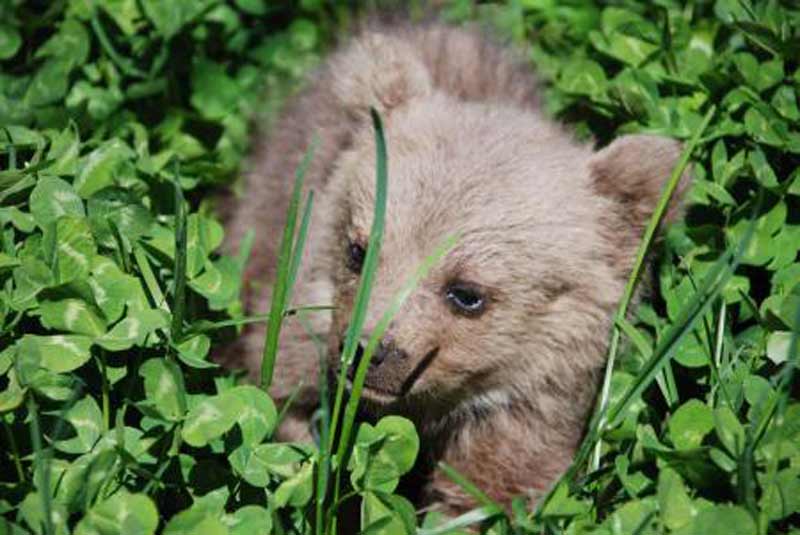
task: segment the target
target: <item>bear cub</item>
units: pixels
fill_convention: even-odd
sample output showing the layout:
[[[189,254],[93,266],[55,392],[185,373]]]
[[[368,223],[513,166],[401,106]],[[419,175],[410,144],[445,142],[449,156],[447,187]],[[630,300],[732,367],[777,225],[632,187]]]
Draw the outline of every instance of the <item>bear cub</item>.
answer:
[[[317,192],[306,250],[293,295],[293,304],[331,304],[334,310],[307,315],[311,333],[294,317],[286,318],[271,393],[280,404],[299,386],[299,393],[278,434],[283,440],[310,440],[309,418],[319,403],[317,343],[326,345],[328,368],[336,372],[366,250],[375,196],[375,146],[369,109],[375,107],[383,117],[388,148],[388,194],[385,235],[362,339],[365,343],[393,296],[446,236],[458,235],[457,243],[416,288],[391,323],[369,368],[363,395],[363,411],[372,418],[393,412],[414,421],[423,445],[416,475],[422,483],[416,505],[436,507],[455,515],[474,506],[468,496],[435,467],[438,460],[448,463],[501,504],[522,493],[534,501],[568,466],[580,440],[599,385],[612,317],[632,265],[638,241],[681,150],[677,141],[655,136],[625,135],[599,151],[578,141],[537,108],[537,84],[526,63],[476,30],[434,24],[368,27],[330,56],[256,149],[243,195],[227,223],[234,248],[248,229],[256,229],[258,240],[246,274],[246,303],[250,313],[267,313],[278,244],[295,171],[315,135],[318,143],[306,177],[306,186]],[[246,331],[229,354],[227,363],[246,367],[257,376],[264,342],[263,325]]]

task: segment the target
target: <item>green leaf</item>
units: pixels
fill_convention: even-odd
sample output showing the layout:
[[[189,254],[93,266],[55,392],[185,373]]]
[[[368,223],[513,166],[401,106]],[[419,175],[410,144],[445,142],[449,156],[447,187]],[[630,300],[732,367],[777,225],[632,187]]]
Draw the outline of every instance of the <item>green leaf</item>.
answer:
[[[100,5],[107,14],[112,17],[118,26],[126,35],[130,36],[135,34],[143,24],[140,20],[142,16],[136,0],[100,0]]]
[[[81,141],[76,127],[71,124],[64,128],[60,133],[53,135],[50,148],[47,154],[47,160],[52,160],[52,163],[46,167],[47,172],[56,175],[73,175],[77,172],[77,167],[80,151]],[[70,191],[77,196],[71,186],[69,186]],[[83,212],[81,209],[81,216]]]
[[[144,345],[147,337],[159,329],[166,329],[169,323],[168,313],[161,309],[145,309],[131,312],[108,332],[96,339],[95,343],[110,351],[122,351],[128,349],[134,345]]]
[[[117,247],[111,223],[127,241],[134,241],[147,234],[155,221],[149,210],[141,202],[140,198],[132,191],[113,187],[115,188],[106,188],[93,195],[88,201],[88,215],[93,230],[99,242],[108,247]]]
[[[79,21],[74,18],[69,17],[64,19],[56,33],[36,51],[36,57],[45,57],[58,58],[70,66],[79,66],[86,63],[90,50],[90,38],[85,26]]]
[[[254,505],[247,505],[238,509],[233,513],[223,517],[223,522],[228,528],[231,535],[269,535],[272,531],[272,518],[269,511],[262,507]]]
[[[581,515],[586,513],[592,508],[588,501],[582,501],[570,495],[568,486],[564,484],[560,484],[556,488],[542,511],[542,516],[555,517],[571,517]]]
[[[309,454],[296,445],[281,443],[265,443],[255,447],[241,446],[232,452],[229,457],[230,464],[236,473],[251,485],[262,488],[268,484],[272,475],[281,479],[288,479],[296,474],[301,463],[309,458]]]
[[[764,511],[770,520],[779,520],[800,511],[800,468],[792,467],[779,471],[774,477],[770,474],[766,474],[760,477],[760,481],[763,493],[759,501],[759,505]]]
[[[214,362],[205,360],[210,349],[211,341],[209,337],[203,334],[197,334],[188,338],[174,346],[178,353],[178,358],[185,364],[193,368],[213,368],[219,366]]]
[[[6,375],[7,383],[4,389],[0,393],[0,414],[17,409],[22,404],[26,392],[26,388],[22,388],[18,382],[16,372],[12,370]]]
[[[78,172],[74,182],[74,187],[82,198],[88,198],[101,189],[115,184],[121,165],[135,156],[134,152],[122,141],[115,138],[104,143],[85,156],[80,159]]]
[[[419,449],[419,439],[412,423],[407,419],[397,416],[385,416],[374,427],[367,423],[362,423],[357,432],[354,449],[348,469],[351,470],[351,479],[355,488],[373,490],[383,492],[393,492],[399,481],[399,477],[411,469]]]
[[[126,305],[131,310],[129,316],[134,316],[136,311],[145,311],[151,309],[139,280],[132,276],[122,272],[114,262],[103,256],[95,256],[92,262],[91,275],[88,281],[96,303],[109,323],[115,322],[121,317]]]
[[[70,298],[57,301],[42,301],[40,307],[42,324],[47,328],[95,337],[105,335],[106,327],[102,314],[96,307],[83,300]]]
[[[660,471],[657,492],[660,512],[662,521],[667,528],[674,530],[686,525],[698,513],[691,500],[681,477],[671,468],[665,467]]]
[[[150,498],[142,494],[132,494],[122,488],[107,499],[94,505],[77,525],[74,535],[150,535],[154,534],[159,522],[159,516],[155,505]]]
[[[48,225],[55,222],[64,215],[81,216],[85,215],[83,202],[69,183],[61,179],[53,177],[43,177],[37,183],[30,196],[29,202],[31,214],[40,228],[44,228]]]
[[[682,528],[672,532],[678,535],[700,534],[707,535],[754,535],[758,533],[755,523],[749,513],[743,508],[730,505],[713,505],[700,511],[694,519]]]
[[[92,449],[100,437],[102,430],[102,414],[94,398],[87,396],[77,402],[66,411],[64,418],[71,426],[76,436],[65,439],[57,440],[54,444],[57,449],[66,453],[75,454],[87,453]]]
[[[786,331],[777,331],[770,334],[767,340],[767,356],[774,364],[779,365],[787,361],[789,357],[789,350],[790,350],[793,333]]]
[[[412,535],[416,533],[416,516],[414,506],[403,497],[389,494],[366,492],[362,499],[362,523],[365,528],[362,533],[388,535]]]
[[[744,428],[730,408],[726,406],[722,406],[714,409],[714,424],[717,436],[730,454],[736,457],[740,454],[745,444],[745,433]]]
[[[17,52],[22,43],[22,39],[18,31],[12,25],[2,23],[4,24],[0,24],[0,60],[5,60],[14,56]]]
[[[219,514],[196,507],[191,508],[180,512],[169,521],[163,531],[163,535],[193,535],[197,534],[210,535],[229,535],[229,530],[222,521]]]
[[[85,504],[95,502],[105,482],[113,475],[115,466],[119,461],[119,455],[115,449],[102,449],[96,446],[95,451],[82,455],[67,465],[60,479],[55,500],[65,505],[70,512],[84,512]]]
[[[755,140],[765,144],[780,147],[784,147],[787,141],[787,128],[784,122],[778,117],[768,113],[764,108],[751,107],[745,112],[744,123],[747,132],[756,139]]]
[[[39,365],[48,370],[57,373],[65,373],[79,368],[91,358],[90,349],[92,340],[89,336],[69,335],[39,336],[34,335],[25,335],[22,339],[19,351],[27,352],[39,358]]]
[[[691,399],[680,406],[668,421],[669,438],[678,450],[690,450],[700,446],[706,434],[714,429],[714,420],[712,408],[697,399]]]
[[[181,432],[182,438],[189,444],[195,447],[203,447],[210,441],[221,436],[237,423],[238,418],[244,409],[242,399],[228,391],[217,395],[207,397],[198,403],[188,414]]]
[[[274,497],[276,507],[280,508],[288,505],[296,508],[300,508],[308,503],[313,493],[314,476],[313,465],[310,461],[303,465],[299,471],[280,485],[275,492]]]
[[[559,88],[568,93],[596,96],[602,95],[605,91],[607,84],[607,79],[604,71],[596,62],[589,60],[574,60],[569,63],[562,69],[559,80]]]
[[[796,121],[800,120],[800,112],[798,109],[796,92],[791,86],[783,85],[775,93],[771,101],[772,105],[779,114],[792,121]]]
[[[96,253],[96,246],[87,220],[83,217],[71,216],[62,216],[55,225],[55,271],[58,282],[62,284],[78,279],[86,278],[89,274],[92,259]]]
[[[60,100],[67,94],[69,75],[73,67],[73,60],[54,59],[50,59],[38,70],[31,81],[23,101],[30,106],[42,106],[56,102]]]
[[[238,108],[240,96],[242,90],[234,79],[228,76],[224,66],[218,63],[207,60],[199,60],[194,66],[192,74],[192,84],[193,90],[190,103],[205,117],[214,120],[220,120],[228,116],[234,110]]]
[[[47,525],[46,520],[46,514],[42,502],[42,492],[32,492],[26,495],[19,508],[20,517],[32,528],[37,535],[43,533],[43,527]],[[67,528],[67,522],[68,514],[61,505],[53,504],[50,514],[51,525],[56,529],[52,532],[56,535],[69,535]],[[28,531],[20,531],[16,532],[10,532],[14,535],[28,535]],[[86,535],[81,533],[76,532],[77,535]]]
[[[615,535],[628,535],[633,533],[648,534],[652,534],[659,533],[653,528],[654,519],[653,519],[657,506],[656,502],[654,498],[647,498],[640,500],[634,500],[623,503],[620,508],[615,511],[601,524],[605,528],[605,532]]]
[[[243,444],[247,446],[255,446],[272,433],[277,422],[277,412],[274,404],[267,394],[262,390],[250,385],[236,387],[226,392],[226,396],[237,398],[240,409],[236,422],[242,431]]]
[[[168,39],[177,33],[186,23],[206,9],[207,6],[212,3],[210,0],[176,0],[168,2],[164,2],[160,0],[142,0],[141,5],[145,14],[155,27],[158,32]]]
[[[154,409],[168,421],[178,421],[183,418],[187,411],[184,382],[180,369],[173,361],[161,358],[153,358],[142,364],[139,370],[139,375],[143,377],[146,400]]]
[[[771,188],[778,185],[778,181],[776,175],[767,161],[764,152],[758,147],[749,153],[749,162],[754,174],[761,185],[767,188]]]

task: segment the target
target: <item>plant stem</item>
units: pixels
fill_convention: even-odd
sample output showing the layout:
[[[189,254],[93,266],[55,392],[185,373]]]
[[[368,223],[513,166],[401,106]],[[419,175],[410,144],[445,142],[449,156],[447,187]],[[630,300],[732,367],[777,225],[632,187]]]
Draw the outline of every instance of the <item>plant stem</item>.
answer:
[[[49,455],[44,449],[42,445],[42,438],[37,405],[33,395],[28,395],[27,406],[31,423],[30,428],[31,439],[34,452],[34,473],[39,472],[41,475],[41,487],[38,488],[44,515],[44,532],[48,535],[52,535],[55,533],[52,516],[52,508],[50,482],[50,470]]]
[[[3,425],[12,451],[12,455],[19,482],[21,483],[25,483],[26,479],[15,437],[5,417],[2,417]]]

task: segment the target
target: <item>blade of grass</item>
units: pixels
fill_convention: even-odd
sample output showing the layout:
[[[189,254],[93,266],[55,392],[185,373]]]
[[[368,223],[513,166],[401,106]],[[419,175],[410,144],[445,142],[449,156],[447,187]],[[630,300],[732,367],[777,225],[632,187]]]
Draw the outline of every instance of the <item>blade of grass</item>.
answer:
[[[640,372],[634,382],[610,412],[608,420],[613,425],[617,424],[620,417],[628,407],[651,383],[655,375],[671,358],[683,339],[703,317],[734,273],[755,232],[756,226],[756,216],[763,200],[763,191],[755,203],[747,230],[741,242],[735,248],[729,248],[711,267],[688,305],[682,308],[675,322],[666,332],[654,350],[653,357]],[[595,437],[599,439],[599,434]]]
[[[643,269],[645,259],[649,251],[659,225],[665,213],[670,200],[676,189],[692,154],[715,112],[716,107],[712,105],[689,141],[685,146],[677,163],[661,195],[638,248],[633,269],[624,288],[623,295],[615,315],[615,319],[625,317]],[[598,405],[596,412],[599,416],[598,425],[600,432],[606,423],[605,415],[610,395],[611,378],[619,347],[620,330],[614,323],[609,348],[609,352]],[[591,465],[596,470],[599,466],[600,448],[598,442]]]
[[[253,229],[249,229],[242,238],[239,248],[239,252],[236,256],[236,261],[241,270],[243,269],[249,259],[255,239],[255,233]]]
[[[179,164],[176,159],[174,166],[174,179],[173,184],[174,188],[175,218],[175,248],[172,317],[170,335],[172,342],[180,342],[181,340],[185,311],[187,250],[187,228],[185,204],[182,190],[180,186],[180,171]]]
[[[448,478],[459,486],[479,504],[484,507],[492,508],[496,508],[503,512],[502,506],[494,501],[473,483],[455,469],[441,460],[437,465]]]
[[[384,229],[387,197],[387,149],[381,119],[373,108],[371,114],[375,134],[376,150],[376,190],[372,224],[366,253],[352,314],[345,337],[334,403],[332,411],[328,450],[332,451],[337,433],[346,382],[347,369],[352,362],[356,351],[358,335],[361,331],[364,321],[381,248]],[[342,468],[341,458],[337,458],[340,471]],[[335,487],[335,495],[338,500],[338,488]],[[335,529],[331,521],[328,525]]]
[[[287,292],[285,302],[287,305],[291,303],[291,299],[297,276],[305,248],[305,244],[307,236],[309,230],[310,218],[313,206],[314,196],[313,191],[310,191],[306,200],[296,242],[295,243],[291,263],[289,269],[289,280],[287,286]]]
[[[34,455],[34,473],[41,473],[41,486],[38,490],[43,511],[44,521],[44,534],[51,535],[55,533],[52,516],[52,498],[50,492],[50,454],[44,450],[42,443],[42,434],[40,426],[38,407],[33,395],[29,395],[27,401],[27,407],[30,420],[30,432]]]
[[[800,305],[795,311],[795,327],[792,332],[790,340],[787,359],[780,373],[777,389],[778,395],[770,398],[769,404],[763,413],[763,417],[756,427],[756,430],[753,435],[752,447],[754,450],[765,434],[771,421],[778,415],[780,420],[783,415],[787,404],[791,395],[791,386],[794,380],[794,376],[800,363],[800,329],[796,328],[800,325]]]
[[[261,378],[260,385],[262,389],[268,390],[272,382],[281,326],[286,305],[286,298],[290,291],[289,284],[289,272],[296,226],[297,213],[305,175],[313,155],[316,143],[312,142],[296,172],[293,190],[287,210],[287,218],[279,250],[278,263],[270,310],[265,343],[261,365]]]
[[[357,344],[357,339],[363,324],[379,257],[384,229],[387,193],[387,154],[382,122],[376,111],[371,109],[376,145],[376,191],[372,225],[367,248],[353,310],[345,337],[334,403],[331,415],[331,433],[328,446],[332,451],[337,430],[346,381],[347,368],[353,360]]]
[[[318,385],[319,389],[321,421],[320,423],[319,446],[317,461],[315,513],[315,522],[314,527],[316,535],[323,535],[325,526],[324,511],[330,476],[331,464],[331,456],[328,444],[330,429],[330,405],[327,376],[328,372],[327,367],[325,344],[317,335],[309,321],[306,314],[302,312],[298,315],[298,319],[315,346],[319,363]]]
[[[501,511],[489,506],[484,506],[472,510],[448,521],[434,528],[419,528],[416,535],[442,535],[474,525],[497,516]]]
[[[144,281],[154,307],[162,309],[171,314],[169,307],[153,272],[145,252],[140,246],[136,245],[133,249],[134,258]]]
[[[11,452],[11,456],[13,459],[16,472],[19,482],[24,484],[26,480],[25,474],[22,463],[17,442],[6,417],[4,414],[1,418]]]
[[[617,318],[615,324],[622,332],[634,345],[646,362],[651,359],[653,350],[642,333],[632,324],[624,318]],[[659,373],[655,378],[664,399],[668,406],[672,407],[676,400],[673,396],[666,381],[664,373]]]
[[[726,254],[718,262],[710,271],[703,286],[694,297],[688,306],[683,309],[679,315],[674,326],[668,329],[654,351],[653,356],[639,373],[636,379],[617,403],[608,413],[608,421],[612,426],[617,424],[620,417],[634,400],[641,394],[679,347],[680,343],[685,336],[689,334],[711,305],[725,284],[733,274],[735,266],[727,263],[734,255]]]
[[[113,218],[109,216],[106,219],[112,234],[116,247],[116,252],[119,259],[119,262],[122,266],[124,273],[131,273],[131,262],[128,253],[125,248],[125,243],[122,234]]]
[[[196,322],[188,329],[186,334],[194,334],[208,332],[228,327],[233,327],[243,325],[268,322],[270,314],[262,314],[227,320],[223,320],[215,322],[204,320]],[[328,305],[306,305],[286,309],[284,316],[291,316],[301,312],[306,312],[329,311],[335,307]]]

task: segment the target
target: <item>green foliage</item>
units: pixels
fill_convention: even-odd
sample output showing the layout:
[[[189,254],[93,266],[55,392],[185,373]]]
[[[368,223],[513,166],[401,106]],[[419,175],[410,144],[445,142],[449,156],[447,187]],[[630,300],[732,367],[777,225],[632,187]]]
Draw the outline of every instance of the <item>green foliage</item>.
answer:
[[[410,502],[395,494],[399,479],[412,466],[420,443],[410,423],[396,416],[354,427],[357,396],[322,409],[321,446],[273,442],[272,435],[282,416],[266,393],[217,368],[208,354],[241,324],[265,318],[243,318],[238,298],[246,250],[235,256],[219,253],[224,231],[203,199],[211,189],[234,180],[247,149],[251,117],[267,122],[351,15],[346,7],[310,0],[295,6],[258,0],[72,0],[39,6],[7,0],[0,16],[0,431],[0,533],[165,534],[323,533],[336,525],[340,505],[361,497],[361,526],[367,533],[413,533],[418,522]],[[679,2],[517,0],[505,3],[450,0],[441,9],[451,22],[480,19],[496,27],[529,53],[543,81],[547,111],[602,143],[627,132],[651,132],[690,141],[693,177],[684,220],[671,226],[661,246],[653,299],[616,318],[613,374],[576,465],[531,512],[519,501],[508,516],[477,488],[446,466],[441,469],[475,498],[480,507],[455,520],[426,516],[420,533],[445,533],[481,523],[493,533],[739,533],[796,532],[800,525],[800,406],[795,376],[800,315],[800,131],[798,123],[800,11],[789,2],[738,0]],[[281,291],[272,310],[266,362],[271,366],[307,227],[310,199],[301,213],[299,197],[293,205],[281,266]],[[376,119],[380,192],[386,180],[381,128]],[[454,243],[451,238],[425,263],[408,288]],[[356,378],[362,378],[374,340]]]

